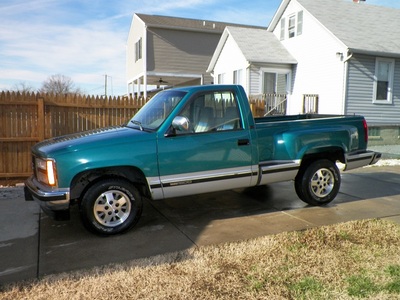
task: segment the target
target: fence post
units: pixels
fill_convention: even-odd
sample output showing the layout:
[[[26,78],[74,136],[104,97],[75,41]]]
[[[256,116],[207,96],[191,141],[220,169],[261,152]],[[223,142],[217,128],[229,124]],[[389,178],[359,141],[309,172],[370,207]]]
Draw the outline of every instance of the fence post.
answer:
[[[38,133],[38,137],[39,141],[43,141],[45,138],[45,123],[44,104],[44,99],[41,97],[39,97],[37,102],[38,108],[37,113],[38,111],[37,129]]]

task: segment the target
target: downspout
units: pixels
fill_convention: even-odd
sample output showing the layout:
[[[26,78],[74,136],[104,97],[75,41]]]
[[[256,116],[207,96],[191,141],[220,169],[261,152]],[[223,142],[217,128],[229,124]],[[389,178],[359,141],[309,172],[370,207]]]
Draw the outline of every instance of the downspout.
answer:
[[[344,69],[343,88],[342,107],[342,114],[346,114],[345,107],[347,99],[348,90],[348,79],[349,65],[348,61],[352,58],[353,55],[354,54],[348,51],[348,55],[344,60]]]

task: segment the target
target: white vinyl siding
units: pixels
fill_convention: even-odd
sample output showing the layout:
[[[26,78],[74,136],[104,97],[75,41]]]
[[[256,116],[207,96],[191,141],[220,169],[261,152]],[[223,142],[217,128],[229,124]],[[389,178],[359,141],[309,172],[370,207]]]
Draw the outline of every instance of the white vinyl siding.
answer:
[[[222,50],[216,63],[214,69],[215,79],[215,83],[220,84],[239,84],[243,86],[247,92],[247,85],[248,81],[246,68],[248,67],[248,63],[240,49],[234,39],[229,35]]]
[[[298,22],[296,23],[299,28],[301,23],[301,35],[298,35],[294,38],[287,38],[281,42],[289,52],[293,54],[298,63],[293,70],[293,77],[288,80],[290,85],[287,90],[291,93],[288,99],[287,114],[294,114],[302,113],[303,109],[302,104],[304,94],[314,94],[319,96],[319,113],[324,114],[343,114],[344,110],[343,101],[344,93],[344,80],[345,72],[344,61],[335,56],[337,52],[342,52],[347,54],[346,49],[343,44],[331,35],[326,29],[295,1],[291,1],[282,17],[287,19],[291,16],[297,16]],[[278,25],[273,32],[279,40],[281,29]],[[313,45],[308,48],[303,45]],[[318,36],[318,43],[315,42]]]
[[[257,67],[251,66],[250,71],[250,82],[249,93],[250,95],[254,94],[258,94],[262,93],[261,88],[262,84],[261,83],[262,76],[259,74],[261,73]]]
[[[145,47],[146,47],[145,43],[146,39],[145,34],[145,27],[142,21],[135,15],[129,32],[127,43],[127,50],[126,71],[127,79],[129,82],[135,78],[137,78],[138,74],[143,74],[145,65],[144,63],[144,59],[137,61],[136,58],[136,45],[139,40],[142,40],[142,57],[146,56],[145,55]]]

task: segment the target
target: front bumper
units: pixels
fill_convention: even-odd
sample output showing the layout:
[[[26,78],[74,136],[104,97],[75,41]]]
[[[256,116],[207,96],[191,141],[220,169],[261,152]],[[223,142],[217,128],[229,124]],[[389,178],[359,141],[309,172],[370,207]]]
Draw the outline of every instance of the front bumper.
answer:
[[[381,153],[367,150],[359,153],[354,153],[346,155],[346,165],[345,170],[350,170],[361,167],[375,164],[378,160],[379,161],[382,155]]]
[[[37,180],[32,176],[25,181],[24,193],[26,201],[31,201],[35,200],[39,203],[44,212],[55,219],[65,219],[69,217],[70,199],[70,192],[69,188],[59,189],[60,188],[55,189],[45,186],[37,181]]]

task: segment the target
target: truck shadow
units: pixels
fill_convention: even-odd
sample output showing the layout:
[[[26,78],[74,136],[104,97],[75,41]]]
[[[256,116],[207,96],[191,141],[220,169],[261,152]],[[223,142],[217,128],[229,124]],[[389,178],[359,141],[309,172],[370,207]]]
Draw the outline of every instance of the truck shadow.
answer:
[[[400,200],[400,174],[392,172],[380,172],[374,173],[372,169],[366,173],[346,173],[342,175],[342,184],[339,195],[332,203],[324,207],[311,207],[299,200],[294,190],[293,182],[278,183],[254,188],[226,191],[157,201],[145,200],[143,215],[135,228],[125,234],[106,238],[97,236],[87,231],[81,224],[76,206],[72,211],[70,221],[53,221],[42,214],[40,228],[39,275],[62,272],[105,265],[112,263],[126,263],[132,260],[187,250],[199,246],[242,240],[285,231],[301,230],[321,224],[312,220],[318,216],[327,225],[348,220],[346,218],[363,219],[365,212],[365,201],[379,204],[382,199]],[[343,218],[347,206],[353,213],[359,211],[359,215]],[[397,214],[400,214],[400,201],[391,201],[397,205]],[[364,218],[373,216],[375,208],[371,207],[370,211]],[[172,254],[173,259],[179,260],[182,256]],[[357,206],[364,208],[358,210]],[[189,256],[183,256],[185,260]]]

